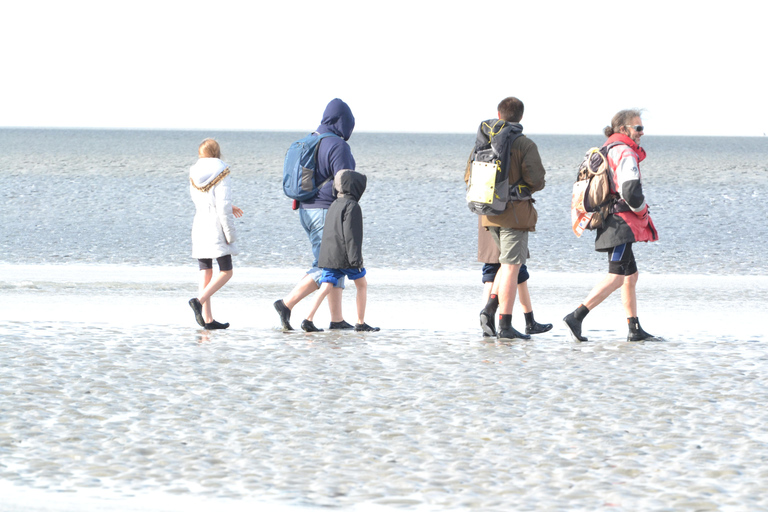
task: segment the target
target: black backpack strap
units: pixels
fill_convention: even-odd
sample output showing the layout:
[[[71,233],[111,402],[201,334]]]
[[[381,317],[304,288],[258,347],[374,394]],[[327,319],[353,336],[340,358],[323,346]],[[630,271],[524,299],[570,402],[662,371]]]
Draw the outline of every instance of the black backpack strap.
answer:
[[[317,186],[318,192],[319,192],[321,188],[327,184],[329,182],[333,180],[333,177],[330,177],[324,181],[319,185]]]

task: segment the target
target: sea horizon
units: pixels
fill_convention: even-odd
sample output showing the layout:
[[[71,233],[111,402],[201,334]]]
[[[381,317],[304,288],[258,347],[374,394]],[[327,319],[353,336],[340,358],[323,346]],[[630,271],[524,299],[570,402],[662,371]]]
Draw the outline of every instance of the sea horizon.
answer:
[[[187,128],[159,127],[116,127],[64,126],[0,126],[0,130],[57,130],[108,131],[115,132],[119,131],[176,132],[256,133],[310,133],[316,128],[278,129],[234,128]],[[448,135],[475,136],[476,129],[464,132],[450,131],[389,131],[359,130],[353,131],[353,138],[355,134],[386,135]],[[661,137],[684,138],[759,138],[767,137],[766,133],[749,135],[743,134],[739,135],[729,134],[710,135],[690,134],[668,134],[651,132],[643,137],[648,138]],[[601,128],[593,132],[581,132],[577,133],[563,132],[524,132],[528,136],[532,137],[543,136],[562,136],[566,137],[577,136],[595,136],[604,137]]]

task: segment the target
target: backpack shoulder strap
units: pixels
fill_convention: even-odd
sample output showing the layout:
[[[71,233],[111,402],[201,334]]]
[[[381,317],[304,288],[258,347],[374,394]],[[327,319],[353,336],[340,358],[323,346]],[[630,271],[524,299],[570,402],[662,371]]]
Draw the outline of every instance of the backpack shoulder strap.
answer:
[[[604,149],[606,154],[609,150],[618,145],[626,145],[625,143],[618,141],[617,141],[601,147],[601,149]]]
[[[341,138],[334,133],[330,132],[326,132],[322,134],[318,134],[318,141],[314,149],[314,156],[313,160],[315,161],[315,165],[317,165],[317,155],[319,151],[320,141],[323,139],[331,136]],[[318,191],[334,178],[332,173],[331,176],[325,180],[316,187]]]

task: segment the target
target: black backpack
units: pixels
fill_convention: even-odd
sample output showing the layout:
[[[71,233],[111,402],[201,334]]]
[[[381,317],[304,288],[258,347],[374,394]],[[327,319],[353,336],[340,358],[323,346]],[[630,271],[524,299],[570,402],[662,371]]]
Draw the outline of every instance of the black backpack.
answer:
[[[522,178],[510,186],[509,179],[509,170],[510,148],[513,141],[523,134],[519,131],[513,131],[517,124],[498,119],[493,119],[482,122],[478,129],[475,147],[471,156],[471,165],[466,198],[469,209],[479,215],[498,215],[504,212],[510,200],[519,200],[530,199],[530,193],[527,186],[523,185]]]

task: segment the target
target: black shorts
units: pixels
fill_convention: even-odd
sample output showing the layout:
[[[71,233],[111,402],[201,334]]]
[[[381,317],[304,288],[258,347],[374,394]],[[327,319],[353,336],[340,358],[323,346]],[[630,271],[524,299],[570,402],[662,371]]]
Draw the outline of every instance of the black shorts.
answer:
[[[229,271],[233,270],[232,255],[226,255],[216,259],[220,271]],[[206,259],[198,259],[199,265],[199,270],[207,270],[212,269],[212,258]]]
[[[631,243],[627,243],[612,248],[608,250],[609,268],[608,272],[611,274],[627,276],[631,275],[637,272],[637,267]]]

